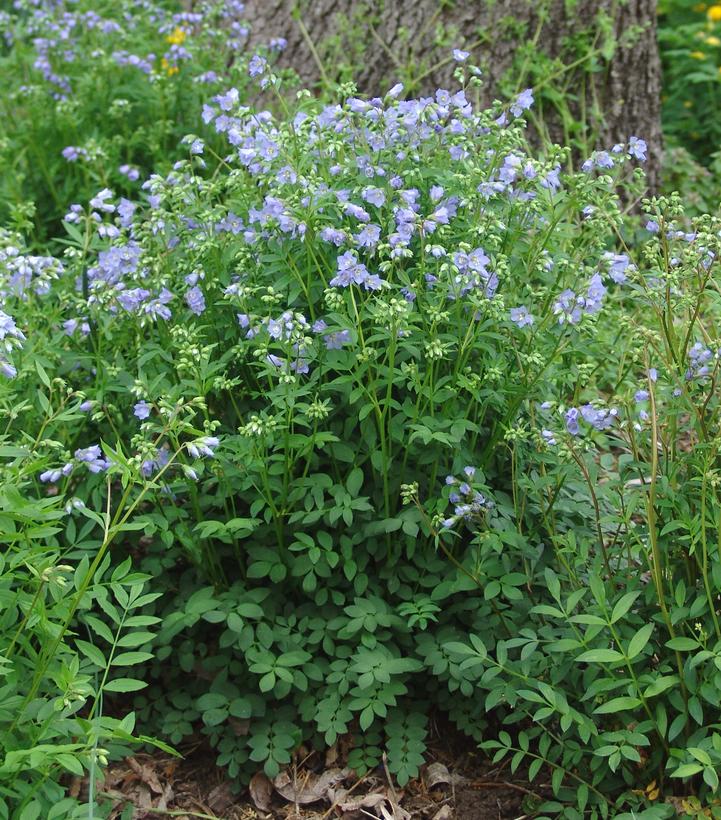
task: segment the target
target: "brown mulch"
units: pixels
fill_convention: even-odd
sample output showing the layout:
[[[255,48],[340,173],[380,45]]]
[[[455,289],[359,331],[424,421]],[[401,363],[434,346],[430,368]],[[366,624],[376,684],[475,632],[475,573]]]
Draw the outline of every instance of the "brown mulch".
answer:
[[[402,788],[393,783],[384,765],[360,778],[343,765],[331,749],[322,760],[318,753],[299,753],[293,764],[272,781],[261,772],[255,774],[248,789],[232,782],[225,771],[216,766],[214,752],[203,744],[184,750],[185,757],[179,760],[161,752],[141,754],[110,765],[97,789],[97,800],[109,808],[109,820],[131,817],[135,820],[166,817],[229,820],[405,820],[516,820],[533,816],[533,806],[548,795],[548,785],[540,779],[531,792],[522,770],[513,775],[502,765],[493,767],[475,751],[459,750],[450,743],[444,748],[432,749],[433,762],[423,768],[419,777]],[[71,786],[71,793],[86,794],[88,784],[77,779]]]

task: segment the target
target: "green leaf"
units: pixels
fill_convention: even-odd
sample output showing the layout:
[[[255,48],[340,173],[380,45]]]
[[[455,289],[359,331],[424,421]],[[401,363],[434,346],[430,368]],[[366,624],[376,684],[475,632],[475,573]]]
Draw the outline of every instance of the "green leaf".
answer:
[[[707,766],[712,766],[713,764],[710,756],[705,750],[698,747],[690,747],[686,750],[693,757],[701,763]]]
[[[680,778],[690,777],[697,774],[703,770],[703,766],[697,763],[690,763],[686,764],[683,764],[677,768],[674,772],[671,773],[671,777]]]
[[[656,625],[651,622],[640,628],[633,637],[629,643],[627,651],[627,656],[631,661],[641,653],[648,643]]]
[[[94,664],[102,669],[106,669],[106,660],[102,651],[96,646],[83,640],[77,639],[76,644],[82,653]]]
[[[105,691],[125,693],[138,691],[144,688],[148,685],[146,682],[127,678],[116,678],[106,683],[104,687]]]
[[[232,701],[229,706],[229,714],[239,719],[249,719],[252,715],[252,703],[246,698],[239,697]]]
[[[36,357],[35,362],[35,368],[43,384],[49,389],[51,386],[51,382],[49,377],[47,373],[42,365]]]
[[[260,679],[259,682],[259,687],[260,691],[264,693],[272,690],[275,685],[276,679],[275,673],[272,671],[265,673]]]
[[[610,648],[606,649],[600,648],[590,650],[583,653],[575,658],[575,662],[598,663],[615,663],[623,660],[624,656],[619,652]]]
[[[653,681],[644,691],[644,698],[650,698],[662,693],[670,688],[678,686],[679,682],[679,679],[677,675],[669,675],[665,676],[662,676]]]
[[[152,641],[155,637],[152,633],[145,631],[139,631],[125,634],[117,641],[117,646],[124,647],[134,647],[141,646]]]
[[[113,658],[112,666],[129,666],[134,665],[148,661],[153,658],[153,654],[148,652],[133,651],[133,652],[120,653]]]
[[[364,478],[363,472],[359,467],[355,467],[350,473],[346,481],[346,489],[351,496],[356,497],[358,494],[363,484]]]
[[[533,614],[537,614],[555,618],[564,618],[565,616],[561,610],[552,606],[543,604],[539,604],[531,608],[530,612]]]
[[[611,623],[614,624],[624,616],[628,612],[640,593],[638,592],[629,592],[624,595],[616,604],[613,609],[611,616]]]
[[[248,602],[239,604],[235,609],[238,615],[245,618],[257,619],[262,618],[264,613],[262,608],[257,604]]]
[[[594,714],[613,714],[620,711],[624,711],[636,709],[641,703],[641,699],[634,697],[617,697],[603,704],[594,710]]]
[[[373,710],[372,706],[366,706],[361,713],[359,719],[359,724],[362,731],[368,730],[372,724],[375,718],[375,714]]]
[[[698,641],[694,639],[686,637],[677,637],[670,640],[666,643],[666,647],[675,651],[692,651],[701,647]]]
[[[91,615],[84,615],[83,618],[88,627],[90,627],[94,634],[102,638],[110,644],[114,644],[114,637],[107,624],[96,617]]]

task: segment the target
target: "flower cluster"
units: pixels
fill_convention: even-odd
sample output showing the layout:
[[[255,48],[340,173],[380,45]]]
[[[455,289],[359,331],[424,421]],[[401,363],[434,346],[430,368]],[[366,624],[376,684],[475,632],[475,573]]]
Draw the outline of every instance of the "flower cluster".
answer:
[[[13,318],[0,308],[0,373],[8,378],[13,378],[17,375],[17,371],[10,358],[9,355],[13,350],[22,346],[22,342],[25,341],[25,336],[22,331],[18,328]]]
[[[469,524],[476,524],[490,510],[494,508],[494,502],[472,486],[477,473],[477,468],[467,465],[463,470],[463,478],[458,478],[452,475],[448,475],[445,480],[446,485],[452,488],[448,499],[450,503],[454,505],[453,515],[443,520],[443,527],[449,529],[461,522]]]

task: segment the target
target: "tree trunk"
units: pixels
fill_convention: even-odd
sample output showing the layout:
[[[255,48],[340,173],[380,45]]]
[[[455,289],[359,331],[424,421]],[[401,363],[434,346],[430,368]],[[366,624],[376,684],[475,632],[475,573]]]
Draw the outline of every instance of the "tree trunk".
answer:
[[[554,141],[573,145],[579,157],[594,148],[608,147],[633,135],[644,138],[649,146],[648,178],[650,189],[656,190],[661,157],[660,98],[661,71],[656,42],[656,0],[455,0],[248,0],[245,14],[252,28],[252,43],[265,43],[280,35],[289,41],[280,63],[292,67],[306,84],[353,80],[364,94],[377,95],[399,80],[404,82],[407,94],[428,93],[439,87],[453,87],[455,64],[450,55],[453,47],[471,51],[470,62],[482,66],[485,83],[478,100],[482,104],[532,86],[536,92],[536,127],[547,131]]]

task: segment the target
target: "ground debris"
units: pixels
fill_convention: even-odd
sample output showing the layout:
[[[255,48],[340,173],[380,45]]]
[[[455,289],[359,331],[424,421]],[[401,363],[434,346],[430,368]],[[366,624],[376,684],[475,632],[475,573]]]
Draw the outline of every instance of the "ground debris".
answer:
[[[157,818],[169,812],[181,820],[197,818],[224,820],[407,820],[476,820],[515,818],[522,816],[523,791],[508,780],[508,772],[492,767],[474,751],[438,748],[418,777],[401,788],[394,784],[385,764],[359,778],[350,768],[342,766],[347,751],[341,741],[330,753],[300,752],[290,766],[271,780],[262,770],[253,775],[247,789],[228,778],[226,772],[216,766],[214,753],[201,742],[185,751],[185,759],[179,760],[160,751],[136,755],[110,765],[97,788],[98,799],[105,802],[109,820],[127,819],[130,806],[133,820]],[[87,798],[88,782],[83,782],[68,785]]]

